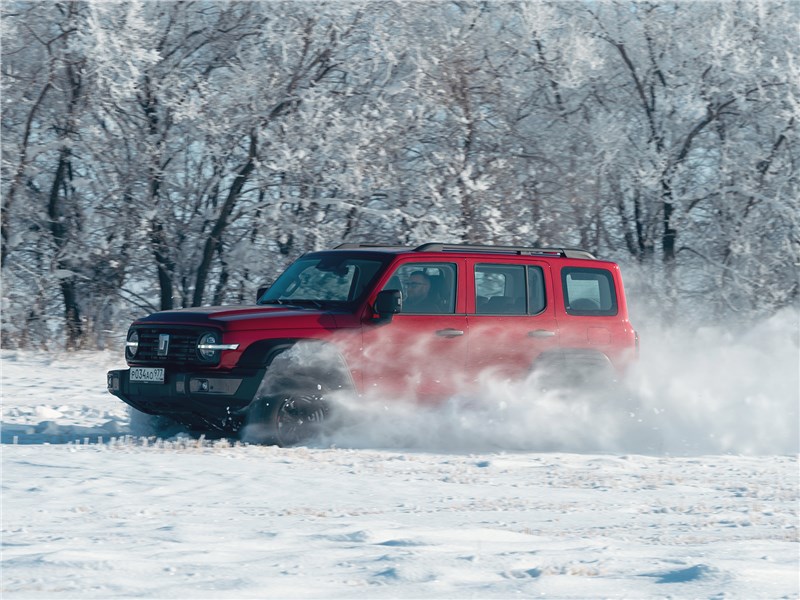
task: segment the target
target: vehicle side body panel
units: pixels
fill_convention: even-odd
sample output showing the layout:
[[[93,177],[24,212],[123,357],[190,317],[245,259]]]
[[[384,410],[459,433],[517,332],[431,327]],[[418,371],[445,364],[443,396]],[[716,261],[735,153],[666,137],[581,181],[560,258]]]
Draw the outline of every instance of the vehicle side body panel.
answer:
[[[470,335],[468,370],[474,382],[486,377],[506,379],[518,379],[527,376],[539,355],[558,349],[559,337],[550,267],[546,262],[522,258],[495,258],[490,260],[482,257],[470,259],[468,286],[469,290],[468,319]],[[544,286],[544,306],[540,309],[525,301],[525,289],[496,290],[510,295],[483,296],[479,293],[481,285],[476,280],[476,274],[496,272],[496,276],[502,276],[503,270],[512,269],[518,271],[530,266],[541,269]],[[505,301],[514,297],[512,293],[517,295],[517,301]]]

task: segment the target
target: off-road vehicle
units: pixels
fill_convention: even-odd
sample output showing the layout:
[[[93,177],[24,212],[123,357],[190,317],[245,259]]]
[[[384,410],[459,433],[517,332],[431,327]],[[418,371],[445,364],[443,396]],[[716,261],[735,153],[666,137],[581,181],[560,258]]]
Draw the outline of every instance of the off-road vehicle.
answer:
[[[471,388],[481,377],[524,378],[533,370],[547,369],[568,379],[591,373],[619,377],[636,357],[639,339],[629,321],[619,266],[578,249],[427,243],[417,247],[394,247],[347,243],[332,250],[308,253],[289,266],[268,289],[260,290],[255,305],[195,308],[157,312],[132,323],[124,352],[129,368],[108,372],[108,390],[140,412],[167,417],[194,430],[237,436],[246,428],[250,439],[268,443],[293,444],[311,435],[330,416],[332,396],[344,392],[359,397],[378,393],[388,400],[410,398],[419,402],[437,401]]]

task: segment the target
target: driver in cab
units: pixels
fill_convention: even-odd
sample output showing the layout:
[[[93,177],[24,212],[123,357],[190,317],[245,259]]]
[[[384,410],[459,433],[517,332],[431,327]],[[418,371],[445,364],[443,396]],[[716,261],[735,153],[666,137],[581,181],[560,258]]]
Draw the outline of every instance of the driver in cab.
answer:
[[[441,305],[431,294],[431,280],[429,276],[422,271],[415,271],[410,276],[406,284],[406,297],[403,303],[403,312],[420,313],[441,313]]]

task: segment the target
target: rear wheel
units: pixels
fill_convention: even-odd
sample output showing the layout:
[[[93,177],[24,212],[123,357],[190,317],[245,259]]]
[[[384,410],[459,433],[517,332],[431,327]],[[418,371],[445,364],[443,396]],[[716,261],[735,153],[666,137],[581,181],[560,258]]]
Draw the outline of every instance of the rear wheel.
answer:
[[[249,407],[241,438],[244,442],[285,447],[304,443],[321,433],[330,415],[330,408],[322,394],[318,391],[309,393],[280,394],[256,398]]]
[[[581,390],[591,392],[613,389],[618,382],[616,374],[608,358],[601,353],[589,351],[573,351],[569,352],[543,354],[534,366],[534,370],[542,387],[546,389],[558,389],[568,391]]]

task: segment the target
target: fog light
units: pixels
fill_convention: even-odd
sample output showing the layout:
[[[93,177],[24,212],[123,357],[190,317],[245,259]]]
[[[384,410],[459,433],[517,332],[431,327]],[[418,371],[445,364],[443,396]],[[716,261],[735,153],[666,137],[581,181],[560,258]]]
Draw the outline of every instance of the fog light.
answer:
[[[109,373],[107,376],[107,387],[109,391],[119,391],[120,387],[119,382],[119,378],[116,374]]]
[[[191,378],[188,383],[188,393],[203,393],[215,395],[235,395],[242,382],[242,379],[236,378],[210,378],[206,379],[196,378]]]

